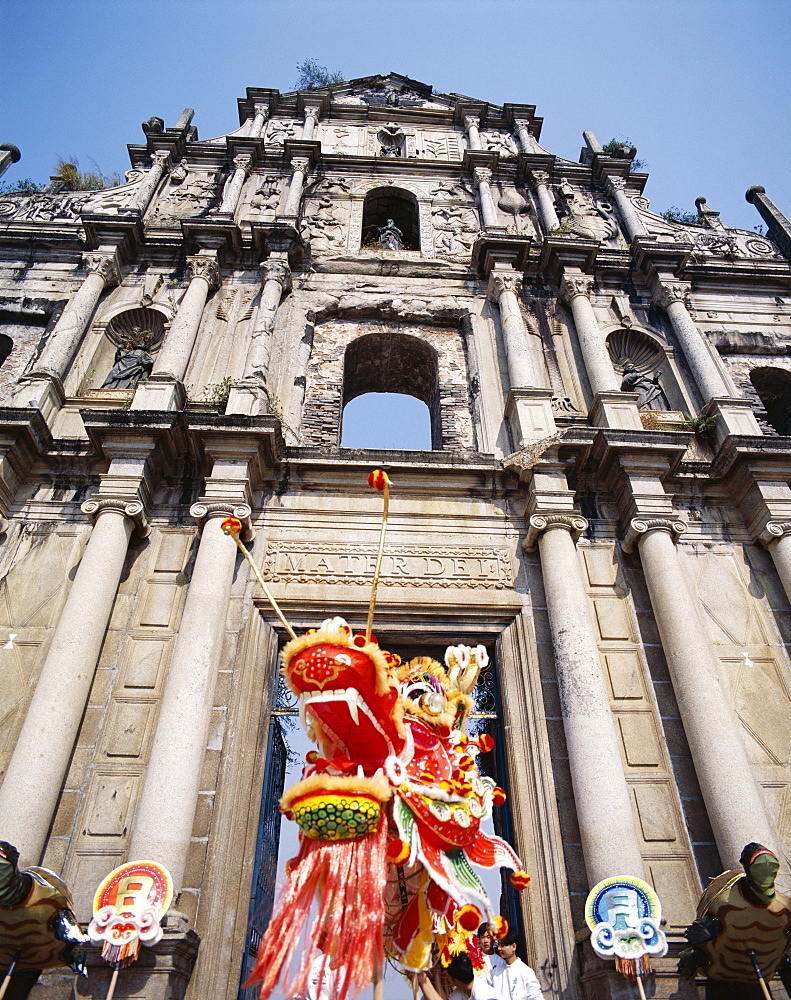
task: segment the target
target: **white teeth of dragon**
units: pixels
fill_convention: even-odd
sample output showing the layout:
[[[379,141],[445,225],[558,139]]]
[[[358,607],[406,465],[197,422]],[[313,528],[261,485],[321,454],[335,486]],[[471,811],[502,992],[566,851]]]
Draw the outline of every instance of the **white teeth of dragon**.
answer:
[[[300,722],[303,728],[307,728],[306,715],[306,697],[303,693],[302,695],[300,695],[298,700],[299,708],[299,714]]]
[[[358,694],[356,690],[350,688],[346,693],[347,698],[346,698],[349,711],[352,720],[355,726],[359,724]]]

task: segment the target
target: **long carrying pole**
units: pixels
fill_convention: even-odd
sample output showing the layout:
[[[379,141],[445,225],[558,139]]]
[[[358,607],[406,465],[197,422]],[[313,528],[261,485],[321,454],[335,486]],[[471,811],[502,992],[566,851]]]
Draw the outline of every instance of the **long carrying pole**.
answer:
[[[120,968],[120,962],[116,962],[114,965],[114,970],[111,978],[108,992],[105,1000],[113,1000],[115,990]]]
[[[748,953],[755,972],[756,977],[761,986],[765,999],[766,1000],[773,1000],[757,960],[756,954],[752,951]]]
[[[640,996],[640,1000],[646,1000],[646,996],[642,982],[642,978],[638,975],[636,979],[638,990]]]
[[[12,961],[9,966],[0,986],[0,1000],[3,998],[8,988],[17,963],[21,955],[21,949],[17,949],[14,954]]]
[[[372,586],[366,629],[366,641],[370,641],[376,601],[376,596],[381,568],[389,508],[389,493],[390,481],[386,473],[380,469],[372,471],[368,478],[369,485],[378,491],[383,492],[384,500],[383,511],[378,550]]]

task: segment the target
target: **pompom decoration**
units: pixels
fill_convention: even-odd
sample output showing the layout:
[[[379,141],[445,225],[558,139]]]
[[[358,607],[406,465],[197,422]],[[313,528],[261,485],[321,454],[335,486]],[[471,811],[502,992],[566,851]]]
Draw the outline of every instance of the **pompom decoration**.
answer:
[[[368,476],[368,486],[380,492],[384,492],[385,486],[390,484],[389,478],[384,470],[380,469],[374,469]]]
[[[387,849],[387,860],[392,864],[399,866],[404,865],[409,858],[410,848],[408,843],[400,839],[396,838],[389,843]]]
[[[456,913],[456,921],[458,925],[468,932],[475,932],[483,921],[483,916],[479,909],[472,905],[468,904],[460,908]]]
[[[515,889],[520,891],[526,888],[531,881],[531,877],[525,872],[520,870],[511,873],[510,880]]]
[[[242,529],[242,522],[237,518],[229,516],[221,522],[221,529],[227,534],[238,535]]]
[[[492,933],[496,940],[499,940],[503,938],[507,935],[509,928],[508,922],[503,916],[496,916],[490,925],[492,928]]]
[[[507,795],[501,787],[497,786],[493,789],[492,796],[492,801],[495,806],[503,805],[507,799]]]
[[[494,739],[489,735],[484,733],[477,737],[477,743],[482,753],[489,753],[494,747]]]

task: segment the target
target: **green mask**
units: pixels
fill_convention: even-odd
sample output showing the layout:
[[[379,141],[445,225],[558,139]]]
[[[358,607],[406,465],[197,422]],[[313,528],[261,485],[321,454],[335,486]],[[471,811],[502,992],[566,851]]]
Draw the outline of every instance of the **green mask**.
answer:
[[[747,875],[751,890],[764,902],[768,904],[775,897],[775,881],[780,867],[777,859],[769,853],[762,853],[751,863],[747,867]]]

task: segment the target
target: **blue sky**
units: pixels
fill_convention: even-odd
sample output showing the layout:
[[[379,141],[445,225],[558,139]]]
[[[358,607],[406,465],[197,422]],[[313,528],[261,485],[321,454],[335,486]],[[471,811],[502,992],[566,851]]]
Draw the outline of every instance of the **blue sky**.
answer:
[[[4,0],[0,49],[3,106],[0,110],[0,141],[16,143],[23,157],[2,179],[46,180],[60,158],[78,157],[82,167],[122,173],[130,165],[125,145],[143,140],[140,122],[156,114],[172,125],[185,106],[194,108],[200,139],[222,134],[238,126],[236,100],[250,86],[292,89],[298,63],[309,56],[350,78],[394,70],[434,86],[500,104],[506,101],[535,104],[545,120],[541,143],[559,156],[578,158],[583,129],[592,129],[603,143],[614,137],[631,139],[651,174],[645,193],[658,212],[675,205],[692,212],[696,196],[703,195],[727,225],[751,228],[762,221],[743,194],[750,185],[763,183],[770,197],[791,216],[791,117],[788,75],[791,4],[786,0],[384,0]]]

